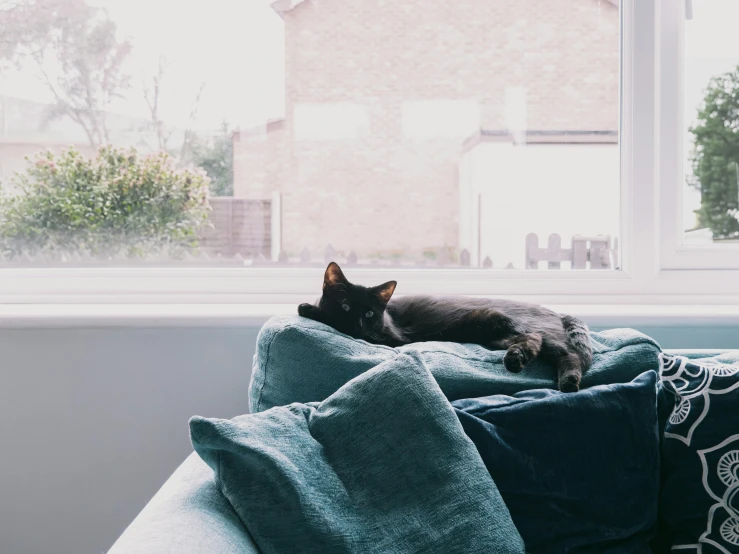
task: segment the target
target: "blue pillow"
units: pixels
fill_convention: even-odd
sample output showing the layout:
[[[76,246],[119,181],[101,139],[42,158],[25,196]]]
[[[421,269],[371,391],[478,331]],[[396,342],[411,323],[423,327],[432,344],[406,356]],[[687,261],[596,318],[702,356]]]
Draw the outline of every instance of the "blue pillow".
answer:
[[[679,552],[739,554],[739,350],[719,357],[693,360],[680,356],[660,355],[661,380],[663,388],[674,396],[674,408],[665,426],[663,445],[663,484],[660,507],[663,532],[667,546]]]
[[[358,376],[321,403],[293,404],[227,420],[192,418],[190,424],[193,447],[213,469],[218,486],[242,520],[263,554],[301,553],[346,554],[430,553],[467,554],[487,552],[499,554],[524,554],[524,544],[495,485],[433,377],[418,354],[400,355]]]
[[[648,542],[657,519],[659,492],[659,439],[657,415],[657,375],[650,370],[628,383],[592,387],[575,394],[564,394],[549,390],[532,390],[509,396],[502,395],[456,401],[452,403],[467,434],[473,441],[498,488],[525,543],[527,551],[536,554],[553,553],[649,553]]]

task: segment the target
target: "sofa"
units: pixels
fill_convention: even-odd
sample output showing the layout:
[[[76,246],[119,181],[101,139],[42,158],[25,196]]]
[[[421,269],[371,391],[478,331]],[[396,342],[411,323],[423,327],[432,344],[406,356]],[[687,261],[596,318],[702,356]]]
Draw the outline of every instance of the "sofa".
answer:
[[[274,407],[296,402],[314,405],[328,398],[341,387],[386,361],[404,353],[411,353],[426,364],[448,401],[492,395],[513,395],[533,389],[554,389],[555,382],[550,368],[534,364],[518,375],[508,374],[502,366],[502,353],[488,351],[478,346],[441,343],[424,343],[395,349],[350,339],[316,322],[297,317],[276,317],[266,324],[259,336],[248,400],[244,398],[244,411],[264,412]],[[111,548],[108,554],[248,554],[261,552],[245,523],[216,483],[213,470],[197,453],[193,453],[177,469]],[[730,364],[739,362],[739,351],[673,350],[663,352],[651,338],[630,330],[615,330],[593,334],[595,364],[582,380],[583,389],[630,381],[644,372],[660,370],[661,359],[689,361],[704,364]],[[678,394],[663,411],[670,412],[681,399]],[[669,423],[662,415],[661,433]],[[677,421],[673,414],[669,421]]]

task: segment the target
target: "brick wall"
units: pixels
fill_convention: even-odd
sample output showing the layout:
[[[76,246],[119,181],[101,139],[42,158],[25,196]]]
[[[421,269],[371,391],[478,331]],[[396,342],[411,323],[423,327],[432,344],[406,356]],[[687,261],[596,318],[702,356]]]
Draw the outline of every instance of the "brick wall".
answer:
[[[403,251],[415,255],[419,250],[457,244],[459,208],[458,169],[463,137],[411,138],[402,125],[407,102],[449,100],[471,101],[479,106],[481,128],[501,130],[519,124],[535,130],[616,130],[618,126],[618,80],[619,34],[618,9],[608,0],[423,0],[307,0],[283,15],[285,23],[286,114],[284,122],[250,135],[237,135],[234,145],[235,195],[245,198],[264,198],[276,189],[282,193],[282,247],[292,254],[306,248],[317,252],[330,243],[340,252],[356,251],[360,256]],[[295,115],[303,105],[348,103],[365,107],[368,125],[357,137],[337,139],[306,138]],[[516,115],[517,105],[526,109]]]

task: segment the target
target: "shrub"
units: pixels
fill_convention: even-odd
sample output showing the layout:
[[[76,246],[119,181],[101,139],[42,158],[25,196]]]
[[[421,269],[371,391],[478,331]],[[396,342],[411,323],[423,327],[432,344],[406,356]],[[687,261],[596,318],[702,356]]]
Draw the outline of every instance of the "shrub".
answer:
[[[173,160],[168,154],[162,153],[142,157],[133,149],[127,150],[103,146],[94,159],[87,159],[75,150],[68,150],[57,156],[48,152],[38,154],[24,173],[18,174],[13,180],[15,192],[0,199],[0,248],[6,256],[13,257],[24,253],[58,255],[62,253],[78,253],[95,257],[136,256],[158,253],[176,256],[197,245],[197,233],[207,220],[209,179],[201,169],[175,169]]]

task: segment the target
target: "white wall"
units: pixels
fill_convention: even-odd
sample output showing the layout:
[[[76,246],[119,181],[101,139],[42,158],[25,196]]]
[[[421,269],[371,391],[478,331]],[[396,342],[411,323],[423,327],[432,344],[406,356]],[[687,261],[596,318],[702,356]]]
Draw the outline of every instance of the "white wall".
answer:
[[[247,412],[247,392],[257,328],[172,328],[146,329],[109,327],[97,329],[0,329],[0,554],[99,554],[106,551],[190,451],[187,422],[191,415],[230,417]],[[665,347],[739,348],[739,330],[736,326],[686,327],[642,327]]]

